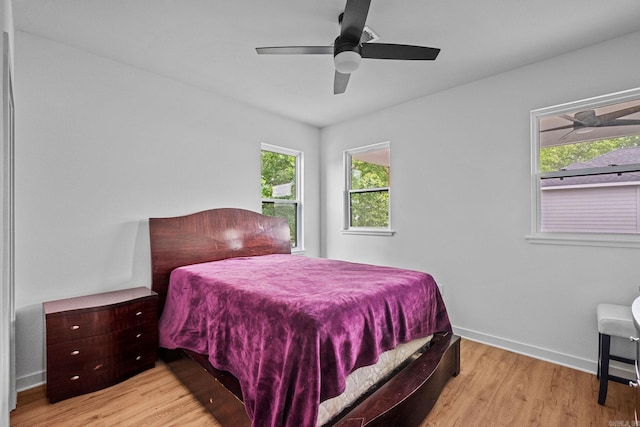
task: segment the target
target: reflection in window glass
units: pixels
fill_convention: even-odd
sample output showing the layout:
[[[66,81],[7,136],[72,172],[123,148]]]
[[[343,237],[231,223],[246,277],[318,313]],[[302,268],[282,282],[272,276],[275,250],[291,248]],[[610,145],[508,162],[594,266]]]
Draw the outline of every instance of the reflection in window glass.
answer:
[[[388,142],[351,150],[345,151],[345,164],[347,168],[347,198],[346,204],[347,212],[346,217],[348,222],[346,229],[360,228],[388,229],[390,226],[389,203],[390,179],[390,147]]]
[[[292,248],[301,248],[301,229],[299,225],[302,216],[301,211],[302,204],[299,192],[299,186],[302,164],[302,153],[284,148],[263,144],[261,155],[261,183],[262,213],[266,215],[287,218],[289,223]]]
[[[640,100],[640,92],[634,96],[613,96],[533,112],[534,125],[538,130],[535,152],[538,156],[537,160],[538,222],[536,231],[555,233],[593,233],[640,234]]]

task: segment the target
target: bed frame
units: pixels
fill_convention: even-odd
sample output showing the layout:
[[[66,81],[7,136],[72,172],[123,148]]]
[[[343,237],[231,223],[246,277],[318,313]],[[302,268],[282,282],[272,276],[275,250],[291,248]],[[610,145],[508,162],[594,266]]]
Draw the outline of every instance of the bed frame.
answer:
[[[152,289],[159,294],[159,315],[163,310],[169,284],[169,277],[172,270],[181,266],[235,257],[290,253],[290,239],[288,221],[283,218],[270,217],[242,209],[224,208],[210,210],[179,217],[149,219],[152,273]],[[429,349],[418,357],[402,366],[385,382],[361,398],[352,406],[334,418],[330,425],[340,427],[404,426],[409,427],[418,426],[428,414],[450,377],[458,375],[460,368],[460,338],[452,334],[438,334],[432,339]],[[224,427],[251,426],[242,402],[242,397],[238,380],[227,372],[217,370],[208,361],[207,356],[184,350],[160,349],[161,357],[172,371]]]

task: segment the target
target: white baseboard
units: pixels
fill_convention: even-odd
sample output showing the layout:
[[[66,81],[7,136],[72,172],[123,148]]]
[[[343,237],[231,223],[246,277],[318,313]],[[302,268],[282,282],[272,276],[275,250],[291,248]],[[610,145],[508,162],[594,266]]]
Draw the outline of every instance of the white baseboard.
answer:
[[[597,360],[590,360],[550,350],[524,343],[498,337],[465,328],[454,327],[454,333],[464,338],[516,353],[521,354],[538,359],[563,366],[590,373],[595,375],[597,371]],[[610,371],[611,374],[633,379],[635,374],[633,366],[611,362]]]
[[[44,370],[39,372],[33,373],[22,377],[16,378],[16,391],[18,392],[33,388],[41,385],[45,384],[46,380],[46,375]]]

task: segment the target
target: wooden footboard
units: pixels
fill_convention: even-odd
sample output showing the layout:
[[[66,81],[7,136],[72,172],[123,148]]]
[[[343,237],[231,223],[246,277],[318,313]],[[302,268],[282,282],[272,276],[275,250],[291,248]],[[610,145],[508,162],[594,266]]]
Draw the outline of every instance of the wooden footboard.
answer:
[[[339,415],[330,425],[338,427],[367,427],[380,426],[417,427],[427,416],[450,377],[458,374],[460,370],[460,339],[457,335],[447,334],[434,336],[429,349],[382,385],[358,401],[355,407],[347,409],[343,415]],[[228,373],[215,369],[207,361],[206,356],[190,352],[162,350],[161,356],[170,369],[204,406],[223,427],[237,427],[250,426],[250,421],[242,404],[239,385],[236,379]]]

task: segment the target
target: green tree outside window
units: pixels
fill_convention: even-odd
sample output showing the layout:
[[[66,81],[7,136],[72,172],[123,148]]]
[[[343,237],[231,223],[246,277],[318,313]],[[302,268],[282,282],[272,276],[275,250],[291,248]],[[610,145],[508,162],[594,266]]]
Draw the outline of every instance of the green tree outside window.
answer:
[[[289,224],[292,248],[297,248],[299,244],[298,227],[300,203],[298,185],[301,153],[264,145],[261,154],[261,185],[262,213],[266,215],[286,218]]]

